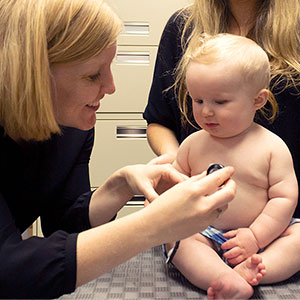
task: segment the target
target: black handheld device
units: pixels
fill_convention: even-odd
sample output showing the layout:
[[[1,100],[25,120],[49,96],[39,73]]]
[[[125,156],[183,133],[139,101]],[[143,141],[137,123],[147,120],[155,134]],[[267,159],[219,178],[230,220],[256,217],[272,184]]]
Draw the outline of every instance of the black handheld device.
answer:
[[[225,167],[221,164],[210,164],[207,170],[207,175],[214,172],[215,171],[219,169],[223,168]]]

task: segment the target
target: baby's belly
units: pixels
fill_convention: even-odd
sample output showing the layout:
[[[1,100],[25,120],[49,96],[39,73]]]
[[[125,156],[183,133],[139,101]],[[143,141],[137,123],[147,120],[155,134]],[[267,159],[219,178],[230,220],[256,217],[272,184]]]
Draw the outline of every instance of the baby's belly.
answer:
[[[237,195],[233,201],[229,205],[227,210],[220,214],[220,216],[216,219],[212,225],[216,228],[224,230],[236,229],[238,228],[249,227],[263,210],[268,200],[267,198],[266,191],[258,193],[253,193],[252,197],[247,197],[246,194],[242,195]]]

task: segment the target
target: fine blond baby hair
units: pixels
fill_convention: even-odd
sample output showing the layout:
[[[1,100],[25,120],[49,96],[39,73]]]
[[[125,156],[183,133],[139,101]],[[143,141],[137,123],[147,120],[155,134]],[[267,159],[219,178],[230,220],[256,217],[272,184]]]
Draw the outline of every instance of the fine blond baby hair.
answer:
[[[284,81],[283,89],[289,86],[293,86],[298,87],[300,80],[299,74],[300,72],[300,50],[299,46],[300,40],[300,0],[265,0],[256,2],[257,9],[255,21],[252,29],[248,32],[247,37],[253,40],[262,47],[269,57],[271,68],[271,72],[272,88],[277,85],[279,81]],[[230,32],[230,20],[232,16],[229,0],[193,0],[191,5],[184,11],[184,28],[182,38],[182,43],[184,48],[193,39],[197,40],[204,32],[211,35],[222,33]],[[188,39],[187,43],[184,38],[192,28],[192,32]]]

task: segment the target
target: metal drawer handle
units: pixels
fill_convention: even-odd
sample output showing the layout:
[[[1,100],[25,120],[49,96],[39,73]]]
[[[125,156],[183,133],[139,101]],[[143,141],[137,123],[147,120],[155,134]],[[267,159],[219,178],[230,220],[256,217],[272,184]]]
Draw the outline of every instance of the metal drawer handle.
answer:
[[[124,35],[140,35],[145,36],[149,35],[150,31],[150,28],[149,23],[145,22],[124,22],[124,28],[121,34]]]
[[[116,131],[116,138],[119,139],[127,139],[131,138],[140,139],[145,139],[147,138],[146,131],[146,127],[144,126],[117,126]]]
[[[116,56],[116,60],[117,64],[132,64],[149,65],[150,63],[150,53],[148,52],[133,52],[129,51],[127,52],[118,52]]]
[[[142,207],[144,206],[145,198],[143,195],[134,195],[134,197],[129,200],[126,204],[128,206],[142,206]]]

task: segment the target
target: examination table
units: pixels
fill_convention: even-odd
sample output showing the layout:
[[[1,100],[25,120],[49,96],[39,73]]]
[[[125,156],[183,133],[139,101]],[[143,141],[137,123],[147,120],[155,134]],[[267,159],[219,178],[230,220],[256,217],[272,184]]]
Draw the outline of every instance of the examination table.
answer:
[[[155,299],[160,300],[175,299],[179,300],[192,299],[206,299],[206,293],[190,284],[173,266],[165,264],[165,260],[162,251],[161,247],[156,247],[140,254],[93,281],[79,288],[73,293],[59,298],[60,300],[73,299],[93,299],[104,300],[108,299],[123,300],[146,300]],[[255,291],[251,299],[300,299],[300,271],[287,281],[277,284],[255,287]]]

